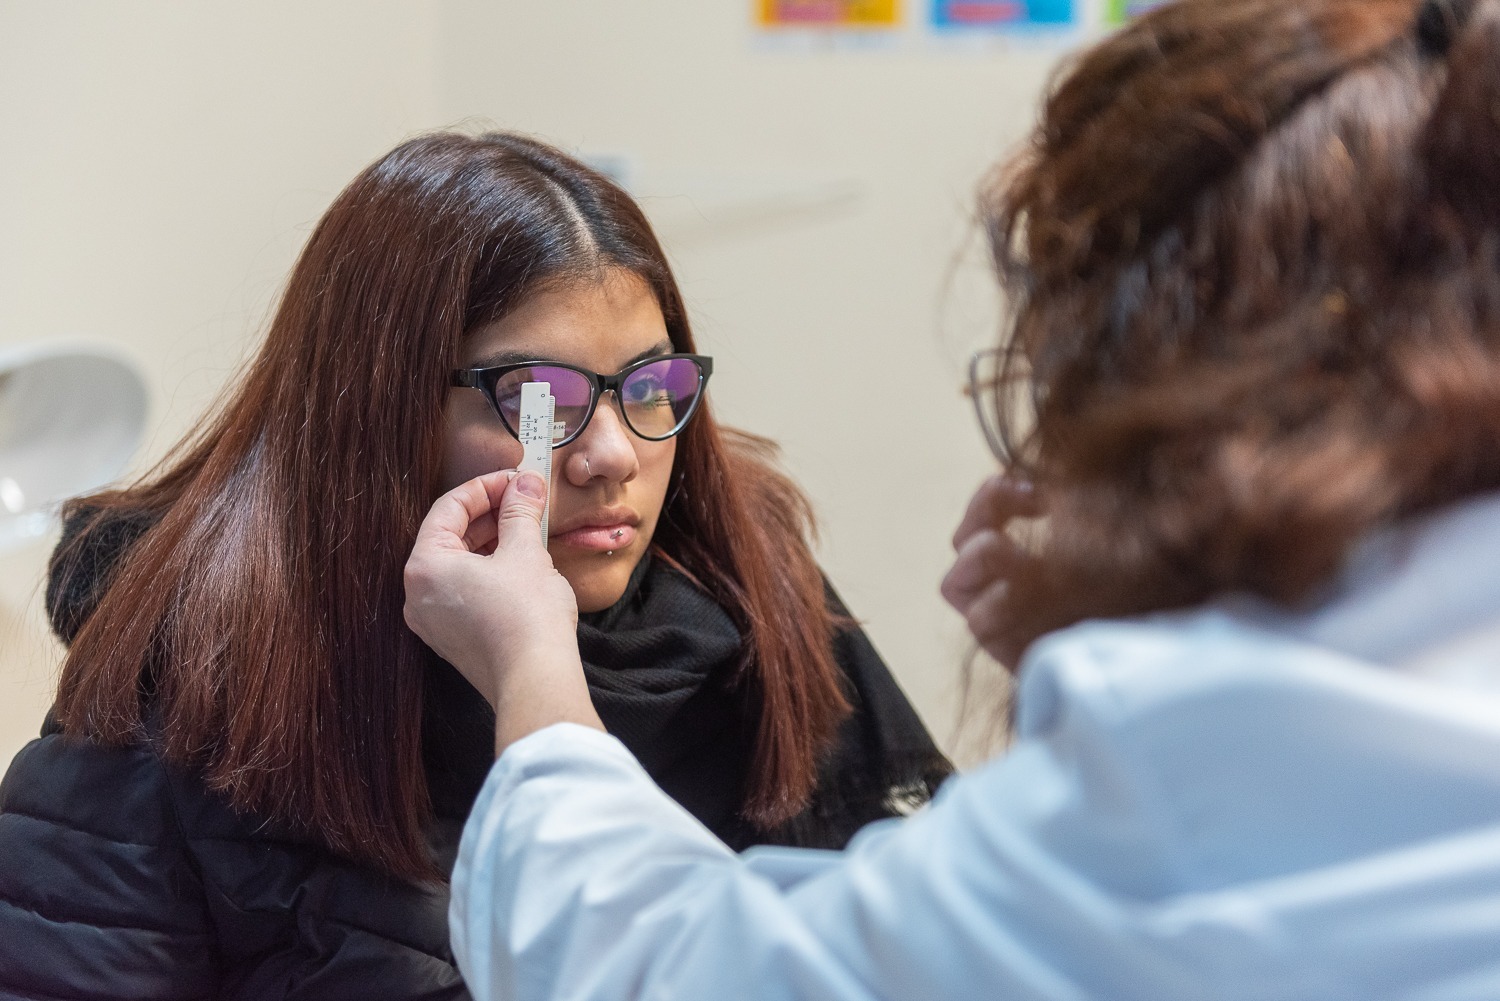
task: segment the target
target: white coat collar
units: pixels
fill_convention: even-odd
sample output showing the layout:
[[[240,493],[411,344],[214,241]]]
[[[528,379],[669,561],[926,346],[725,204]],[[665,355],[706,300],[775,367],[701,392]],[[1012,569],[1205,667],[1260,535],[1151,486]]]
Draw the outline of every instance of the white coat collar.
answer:
[[[1500,684],[1500,492],[1467,499],[1376,532],[1359,544],[1320,606],[1302,613],[1275,609],[1263,602],[1232,598],[1220,605],[1263,626],[1374,664],[1440,677],[1449,682],[1492,688]]]

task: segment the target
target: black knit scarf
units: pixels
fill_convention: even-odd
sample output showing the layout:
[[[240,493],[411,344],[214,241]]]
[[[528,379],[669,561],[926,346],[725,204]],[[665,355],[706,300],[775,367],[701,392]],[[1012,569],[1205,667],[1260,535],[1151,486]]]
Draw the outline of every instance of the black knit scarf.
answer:
[[[951,770],[862,632],[854,627],[836,637],[834,649],[854,711],[841,727],[836,744],[821,766],[818,788],[806,811],[774,830],[757,830],[740,815],[759,711],[733,687],[742,641],[729,614],[682,574],[648,556],[635,569],[623,597],[609,609],[580,616],[579,644],[591,695],[605,727],[631,749],[656,782],[729,845],[739,849],[759,842],[840,848],[863,823],[901,812],[927,799]],[[424,753],[434,810],[439,819],[460,820],[466,816],[493,761],[494,717],[488,705],[452,667],[435,660],[429,671],[424,718]],[[68,554],[66,566],[54,559],[47,600],[55,629],[68,642],[96,604],[119,557],[154,523],[154,519],[114,517],[96,526],[90,511],[70,520],[58,552]],[[68,543],[86,528],[85,544],[68,549]],[[845,612],[830,590],[829,603],[838,614]]]
[[[818,788],[804,812],[773,830],[758,830],[740,815],[758,710],[735,692],[732,676],[739,663],[741,638],[729,616],[712,598],[678,572],[649,556],[637,567],[621,600],[605,611],[580,616],[579,645],[593,701],[607,729],[626,744],[660,786],[733,848],[766,843],[839,848],[866,822],[902,813],[927,800],[951,769],[862,632],[854,627],[837,636],[834,648],[853,710],[821,768]],[[434,676],[434,690],[443,693],[428,720],[444,719],[443,757],[455,773],[452,805],[466,811],[485,775],[472,764],[493,742],[493,720],[474,690],[446,668],[447,680]],[[459,720],[467,721],[467,738],[447,728]],[[842,615],[844,609],[830,591],[831,606]]]

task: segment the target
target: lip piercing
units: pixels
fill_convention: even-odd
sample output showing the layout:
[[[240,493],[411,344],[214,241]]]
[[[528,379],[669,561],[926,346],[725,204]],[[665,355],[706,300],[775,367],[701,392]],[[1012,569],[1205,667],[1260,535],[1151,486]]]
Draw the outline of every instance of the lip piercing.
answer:
[[[623,535],[623,529],[617,529],[610,535],[613,540],[619,540]]]

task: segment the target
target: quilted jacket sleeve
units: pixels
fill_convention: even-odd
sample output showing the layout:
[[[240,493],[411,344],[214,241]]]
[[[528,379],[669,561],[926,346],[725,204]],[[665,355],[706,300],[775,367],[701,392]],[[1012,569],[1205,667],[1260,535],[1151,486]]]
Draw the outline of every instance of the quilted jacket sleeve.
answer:
[[[148,747],[101,747],[52,732],[31,743],[16,756],[0,787],[0,1001],[70,999],[157,999],[162,1000],[214,997],[218,986],[217,955],[201,882],[186,849],[163,767]]]

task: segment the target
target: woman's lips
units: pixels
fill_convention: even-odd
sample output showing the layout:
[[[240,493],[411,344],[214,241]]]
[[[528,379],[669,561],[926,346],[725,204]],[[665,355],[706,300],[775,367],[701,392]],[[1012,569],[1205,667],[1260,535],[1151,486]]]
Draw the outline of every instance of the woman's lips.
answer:
[[[623,522],[618,524],[608,525],[593,525],[581,527],[559,534],[553,534],[550,538],[550,543],[555,545],[559,544],[573,548],[601,552],[623,549],[628,547],[636,540],[637,530],[635,526]]]

